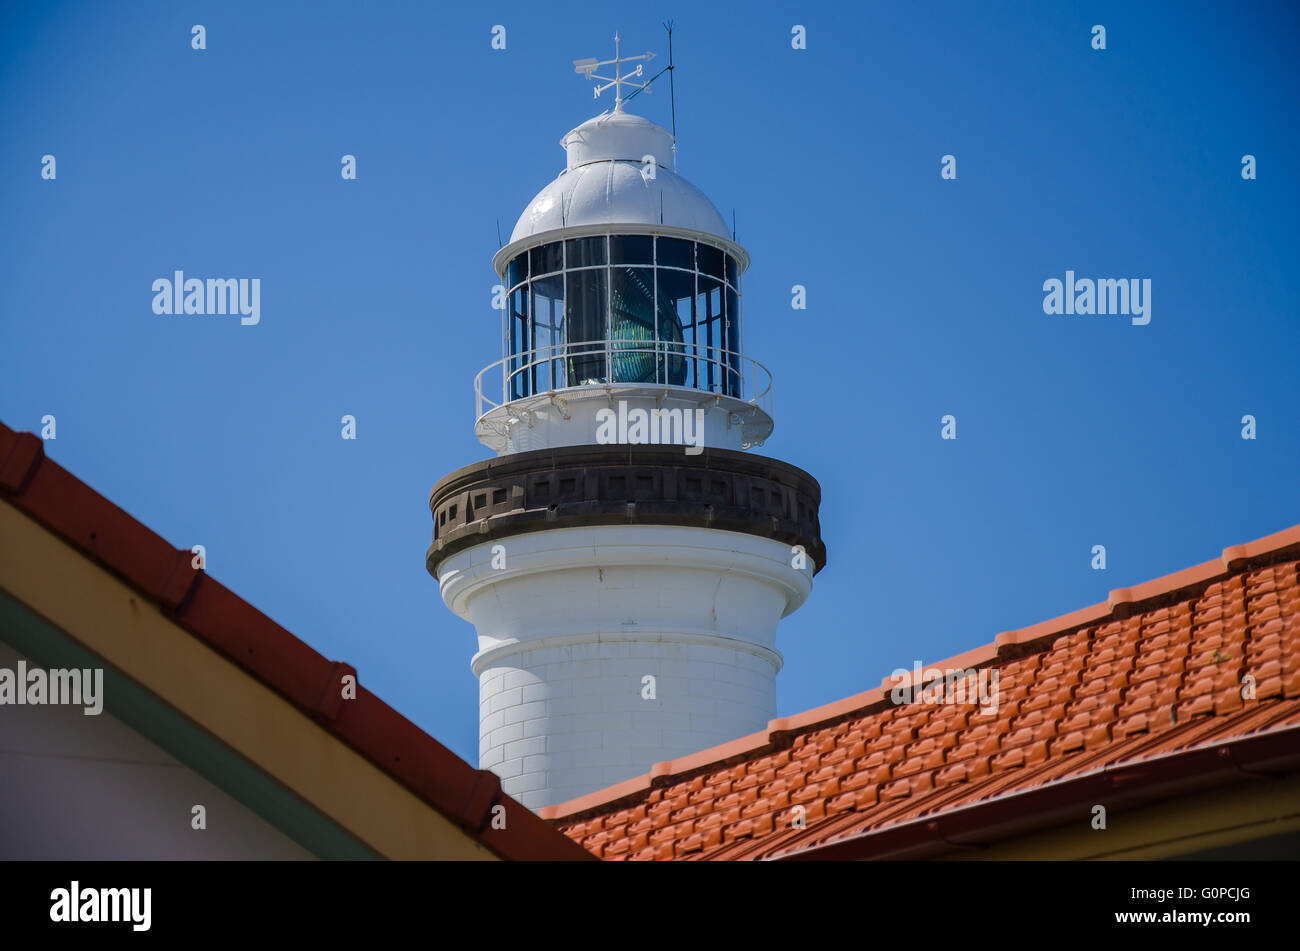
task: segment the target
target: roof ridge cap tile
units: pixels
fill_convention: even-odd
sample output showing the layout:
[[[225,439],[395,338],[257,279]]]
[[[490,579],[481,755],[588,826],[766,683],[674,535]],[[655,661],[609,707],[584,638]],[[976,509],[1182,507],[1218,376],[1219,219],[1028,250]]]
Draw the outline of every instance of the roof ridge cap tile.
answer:
[[[30,433],[17,433],[0,422],[0,446],[8,444],[0,454],[0,490],[12,495],[22,494],[45,458],[43,440]]]

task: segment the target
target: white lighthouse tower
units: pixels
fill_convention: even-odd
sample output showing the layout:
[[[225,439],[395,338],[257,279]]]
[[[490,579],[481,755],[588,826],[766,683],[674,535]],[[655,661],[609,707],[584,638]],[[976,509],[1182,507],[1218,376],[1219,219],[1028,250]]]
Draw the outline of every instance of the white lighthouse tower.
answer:
[[[614,107],[563,136],[567,167],[529,203],[492,263],[506,290],[501,360],[477,374],[475,434],[498,455],[440,479],[429,496],[434,531],[426,562],[449,609],[475,626],[479,647],[470,664],[480,683],[480,766],[498,773],[505,790],[534,810],[649,772],[652,766],[762,729],[775,714],[778,621],[802,605],[826,559],[818,522],[820,487],[810,475],[786,463],[747,452],[772,433],[772,379],[763,366],[742,354],[742,277],[750,261],[709,199],[675,171],[675,139],[666,129],[624,110],[624,87],[645,88],[642,63],[654,54],[620,57],[617,36],[614,59],[577,61],[576,70],[615,89]]]

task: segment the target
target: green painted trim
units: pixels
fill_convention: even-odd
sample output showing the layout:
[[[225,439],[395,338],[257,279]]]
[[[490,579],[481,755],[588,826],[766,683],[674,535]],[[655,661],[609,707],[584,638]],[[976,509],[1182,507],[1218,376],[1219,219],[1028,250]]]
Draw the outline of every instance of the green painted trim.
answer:
[[[374,860],[382,858],[350,833],[141,685],[122,674],[57,627],[0,588],[0,639],[45,668],[104,668],[104,709],[228,794],[318,858],[336,860]]]

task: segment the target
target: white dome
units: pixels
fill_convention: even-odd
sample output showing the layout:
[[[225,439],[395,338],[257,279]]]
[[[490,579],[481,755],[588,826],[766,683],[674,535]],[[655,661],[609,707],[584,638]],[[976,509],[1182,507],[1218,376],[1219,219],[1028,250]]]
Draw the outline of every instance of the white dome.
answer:
[[[617,111],[593,118],[570,132],[560,141],[568,156],[567,168],[529,203],[512,232],[510,243],[558,229],[586,225],[665,225],[731,238],[724,219],[704,193],[672,170],[672,135],[645,118]],[[653,165],[644,159],[654,155]]]

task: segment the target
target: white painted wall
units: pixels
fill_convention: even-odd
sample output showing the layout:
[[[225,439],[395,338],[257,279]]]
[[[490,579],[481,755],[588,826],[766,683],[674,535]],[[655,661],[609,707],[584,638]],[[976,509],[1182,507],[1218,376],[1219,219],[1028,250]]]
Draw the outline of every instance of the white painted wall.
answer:
[[[480,648],[471,665],[480,680],[480,765],[501,775],[505,790],[532,808],[558,803],[646,772],[654,763],[679,757],[763,729],[775,714],[775,677],[782,661],[774,646],[778,620],[801,605],[811,591],[813,565],[795,569],[790,546],[757,536],[697,527],[629,525],[555,529],[488,542],[447,558],[439,568],[440,591],[450,609],[475,625]],[[505,569],[492,567],[495,545],[504,546]],[[655,699],[643,698],[645,676],[655,677]]]
[[[315,857],[250,810],[105,711],[88,717],[80,706],[0,705],[0,860],[263,859],[310,859]],[[0,666],[15,670],[19,660],[27,660],[29,668],[39,666],[0,641]],[[207,807],[207,830],[191,829],[191,809],[196,803]]]

